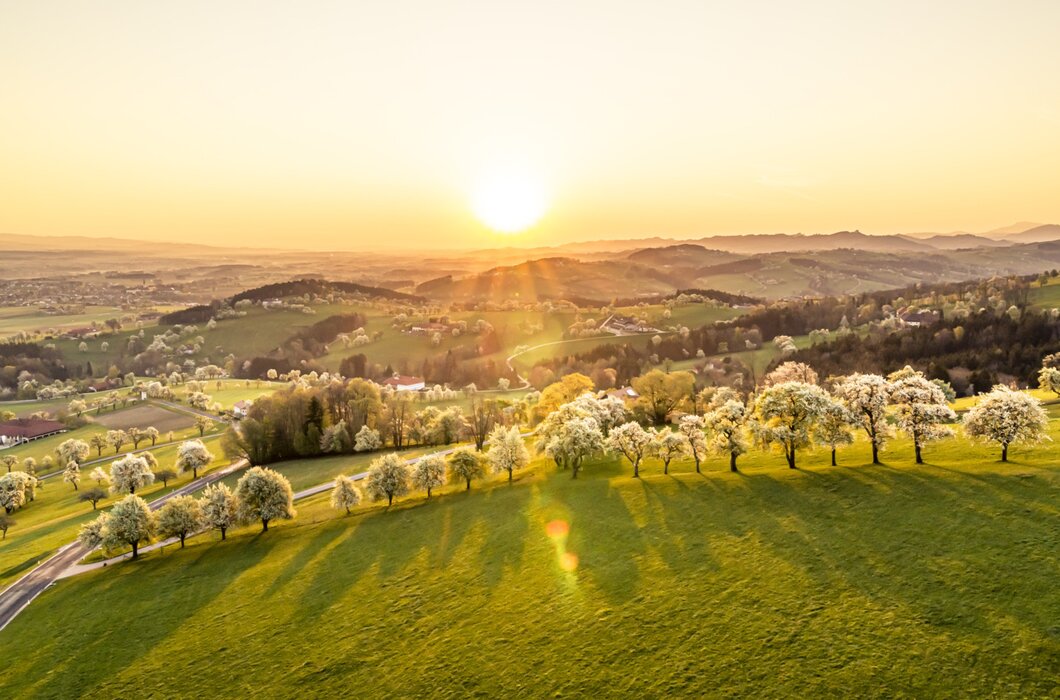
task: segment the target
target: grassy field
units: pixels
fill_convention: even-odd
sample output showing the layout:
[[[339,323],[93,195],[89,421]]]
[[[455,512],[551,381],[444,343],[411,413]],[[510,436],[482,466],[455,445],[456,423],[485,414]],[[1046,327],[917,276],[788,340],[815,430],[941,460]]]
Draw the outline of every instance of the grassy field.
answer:
[[[81,525],[95,517],[90,504],[77,501],[79,493],[98,485],[90,477],[90,473],[97,465],[109,472],[111,458],[98,464],[82,468],[80,490],[76,492],[71,485],[56,477],[45,480],[43,487],[38,489],[35,501],[11,515],[17,523],[11,527],[6,538],[0,542],[0,587],[7,586],[31,567],[74,539]],[[144,489],[142,496],[149,499],[162,495],[172,488],[188,483],[192,475],[188,473],[175,480],[171,480],[167,489],[159,482]],[[173,468],[176,458],[176,444],[151,450],[162,468]],[[215,456],[213,467],[227,463],[223,456],[219,442],[215,439],[205,443]],[[99,504],[100,510],[109,507],[116,499],[109,495]]]
[[[1060,278],[1050,278],[1045,286],[1039,286],[1036,284],[1031,288],[1029,298],[1031,305],[1041,308],[1056,308],[1060,307]]]
[[[221,381],[222,388],[218,391],[216,381],[208,381],[205,391],[214,401],[221,404],[224,409],[230,410],[234,404],[240,401],[252,401],[288,385],[284,382],[251,381],[249,387],[246,380],[226,379]],[[182,401],[186,400],[188,393],[186,386],[178,386],[173,388],[175,397]]]
[[[82,400],[91,405],[107,397],[116,396],[119,400],[124,397],[131,396],[130,390],[127,386],[122,388],[114,389],[98,392],[88,392],[72,397],[58,399],[23,401],[10,401],[0,402],[0,411],[11,411],[20,417],[25,417],[37,412],[42,411],[54,415],[61,409],[65,409],[73,399]]]
[[[496,479],[465,494],[457,488],[428,502],[416,494],[387,511],[373,504],[347,517],[328,509],[325,494],[299,505],[299,519],[278,524],[263,536],[247,527],[222,544],[212,533],[161,554],[61,582],[44,594],[4,631],[7,671],[0,682],[4,696],[172,697],[269,692],[272,696],[332,696],[355,688],[358,696],[819,696],[1044,697],[1056,694],[1060,654],[1060,590],[1054,584],[1060,562],[1060,476],[1052,446],[1019,449],[1007,466],[996,461],[997,450],[957,440],[934,444],[924,453],[930,464],[914,467],[909,444],[899,439],[885,453],[886,466],[870,467],[864,442],[840,452],[841,467],[828,468],[825,450],[804,454],[800,471],[784,469],[780,455],[755,452],[743,458],[744,474],[728,474],[722,460],[712,460],[702,476],[683,463],[668,477],[650,463],[642,480],[632,480],[628,465],[610,459],[589,464],[576,482],[538,460],[512,487]]]
[[[114,318],[119,318],[130,313],[115,307],[87,307],[83,313],[79,314],[51,315],[42,313],[35,307],[18,306],[20,307],[0,307],[0,337],[23,331],[34,333],[47,331],[51,329],[65,329],[88,326],[94,321],[99,322]]]

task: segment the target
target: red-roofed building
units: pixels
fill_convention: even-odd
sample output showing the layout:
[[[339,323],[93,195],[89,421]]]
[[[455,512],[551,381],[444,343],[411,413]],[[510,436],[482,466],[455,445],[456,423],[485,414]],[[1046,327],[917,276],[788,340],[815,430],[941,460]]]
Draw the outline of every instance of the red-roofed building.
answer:
[[[425,380],[417,377],[395,374],[382,382],[383,386],[387,386],[392,388],[397,391],[419,391],[425,389]]]
[[[41,419],[18,419],[0,423],[0,445],[14,445],[60,433],[66,431],[66,425],[57,421]]]

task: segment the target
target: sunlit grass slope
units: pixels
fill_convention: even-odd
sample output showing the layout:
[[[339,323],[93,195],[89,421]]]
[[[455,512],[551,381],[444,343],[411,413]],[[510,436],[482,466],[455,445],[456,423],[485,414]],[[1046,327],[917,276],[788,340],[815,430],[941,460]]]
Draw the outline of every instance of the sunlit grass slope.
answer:
[[[389,510],[364,507],[348,518],[328,509],[326,494],[299,505],[299,518],[260,535],[248,527],[222,543],[213,534],[192,539],[188,546],[62,582],[44,594],[2,633],[7,671],[0,680],[0,696],[185,697],[266,693],[271,697],[354,695],[358,697],[465,696],[520,697],[802,696],[1043,697],[1056,693],[1060,654],[1060,591],[1055,584],[1060,560],[1060,474],[1053,445],[1020,450],[1011,464],[999,464],[995,450],[954,439],[925,451],[929,464],[915,468],[908,444],[897,440],[886,453],[886,466],[869,466],[864,442],[840,452],[841,467],[827,467],[827,452],[806,453],[800,471],[787,470],[776,455],[747,454],[743,474],[729,474],[721,460],[712,460],[702,476],[682,462],[670,477],[650,463],[639,481],[630,478],[628,465],[611,460],[589,464],[577,481],[539,461],[512,486],[497,481],[425,500],[416,494]]]

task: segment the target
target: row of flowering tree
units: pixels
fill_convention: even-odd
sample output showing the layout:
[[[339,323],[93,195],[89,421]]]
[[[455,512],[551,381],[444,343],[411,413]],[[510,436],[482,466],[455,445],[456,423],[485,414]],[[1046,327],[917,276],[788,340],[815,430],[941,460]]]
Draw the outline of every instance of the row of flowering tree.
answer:
[[[645,458],[657,457],[667,474],[672,460],[683,455],[692,459],[697,472],[708,453],[727,456],[731,471],[737,471],[737,459],[754,445],[781,450],[789,468],[797,468],[799,451],[815,444],[830,448],[832,465],[836,465],[837,448],[853,443],[855,432],[863,432],[872,452],[872,462],[879,465],[881,451],[898,430],[912,441],[915,463],[923,464],[923,452],[929,443],[952,435],[959,418],[949,405],[948,387],[907,366],[887,376],[859,373],[831,380],[829,389],[819,385],[816,373],[804,364],[786,362],[765,378],[763,389],[746,399],[727,387],[712,390],[701,414],[673,416],[678,427],[645,428],[631,417],[622,401],[586,393],[558,406],[546,415],[536,431],[536,449],[576,477],[585,460],[610,452],[627,460],[638,478]],[[1045,440],[1047,418],[1040,401],[1026,393],[998,385],[963,416],[965,434],[1001,446],[1001,461],[1007,461],[1009,445]]]
[[[130,547],[133,559],[138,556],[140,546],[157,538],[178,538],[182,548],[188,536],[204,530],[216,529],[224,540],[230,527],[243,523],[260,522],[264,533],[273,520],[294,518],[296,513],[293,503],[294,493],[289,481],[280,473],[267,468],[253,467],[240,478],[234,491],[224,484],[209,484],[198,497],[181,495],[166,499],[156,513],[138,494],[130,493],[112,507],[79,530],[79,542],[91,548],[100,546],[108,550]]]

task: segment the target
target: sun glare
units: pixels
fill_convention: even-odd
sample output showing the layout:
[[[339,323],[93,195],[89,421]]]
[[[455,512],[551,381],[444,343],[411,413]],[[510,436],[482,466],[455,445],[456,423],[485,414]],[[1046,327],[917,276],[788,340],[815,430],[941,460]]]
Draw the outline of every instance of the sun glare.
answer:
[[[547,199],[543,187],[533,178],[523,173],[505,173],[492,175],[482,179],[472,192],[471,205],[475,216],[486,226],[499,233],[512,234],[522,232],[536,224],[547,210]]]

